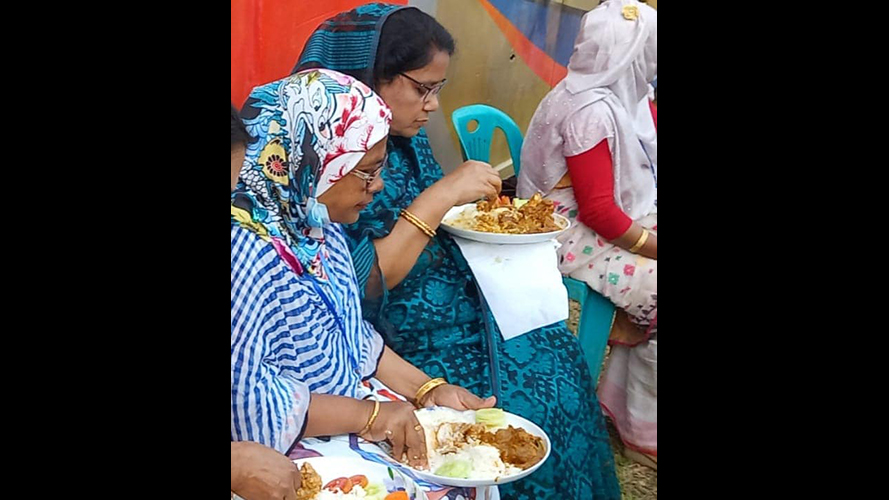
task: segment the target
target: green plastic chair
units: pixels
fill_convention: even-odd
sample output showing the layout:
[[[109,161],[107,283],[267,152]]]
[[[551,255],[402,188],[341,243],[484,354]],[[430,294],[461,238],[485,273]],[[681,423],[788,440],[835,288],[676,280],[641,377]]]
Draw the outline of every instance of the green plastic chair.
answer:
[[[521,150],[523,139],[522,133],[516,124],[508,115],[493,107],[482,104],[475,104],[456,109],[452,115],[452,122],[457,132],[464,159],[470,159],[480,161],[489,162],[491,144],[494,131],[497,127],[504,132],[513,162],[515,172],[517,177],[520,169]],[[479,125],[474,131],[469,131],[469,124],[474,121]]]
[[[496,108],[482,104],[475,104],[456,109],[452,115],[452,121],[458,136],[464,160],[473,160],[489,162],[491,143],[495,129],[499,128],[504,132],[512,159],[516,178],[521,170],[520,161],[523,136],[518,126],[508,115]],[[611,301],[589,288],[586,283],[563,275],[563,281],[568,291],[569,298],[578,302],[582,306],[578,326],[578,338],[594,381],[598,379],[616,309]],[[468,130],[472,121],[477,122],[477,128],[473,131]]]

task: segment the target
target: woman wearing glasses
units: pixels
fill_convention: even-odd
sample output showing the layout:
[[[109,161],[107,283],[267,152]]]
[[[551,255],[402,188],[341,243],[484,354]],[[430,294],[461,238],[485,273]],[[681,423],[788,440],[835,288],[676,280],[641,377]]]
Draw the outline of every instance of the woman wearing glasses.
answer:
[[[349,77],[332,71],[310,70],[254,89],[241,114],[252,141],[248,145],[231,202],[231,441],[254,441],[288,455],[300,437],[358,434],[371,442],[389,440],[396,455],[419,467],[426,464],[424,435],[414,415],[414,405],[441,405],[463,410],[494,406],[494,400],[482,400],[460,387],[432,379],[384,346],[381,336],[362,318],[359,291],[341,223],[353,223],[384,185],[378,175],[385,156],[391,111],[371,89]],[[412,401],[381,402],[363,399],[372,395],[365,381],[373,377]]]
[[[439,105],[438,99],[455,46],[452,36],[431,17],[415,8],[370,3],[324,22],[308,41],[295,70],[323,67],[350,74],[376,90],[394,114],[388,143],[389,161],[382,174],[386,186],[346,229],[360,290],[364,293],[364,313],[396,353],[431,375],[444,378],[475,393],[496,396],[498,406],[542,425],[553,441],[552,458],[534,474],[523,480],[499,487],[503,498],[549,498],[620,499],[609,441],[591,378],[577,341],[560,322],[505,342],[483,301],[472,274],[455,241],[436,229],[450,207],[499,193],[500,178],[487,163],[467,162],[445,177],[434,158],[423,127]]]

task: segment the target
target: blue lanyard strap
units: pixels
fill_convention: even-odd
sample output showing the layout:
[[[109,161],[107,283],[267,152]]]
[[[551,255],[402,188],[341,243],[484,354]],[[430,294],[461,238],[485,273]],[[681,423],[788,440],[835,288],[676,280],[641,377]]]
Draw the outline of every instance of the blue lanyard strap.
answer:
[[[321,298],[333,317],[343,335],[348,336],[347,331],[337,309],[331,302],[327,295],[317,281],[313,277],[309,276],[309,280],[312,284],[316,292]],[[358,361],[350,348],[348,353],[353,364],[353,368],[357,369],[359,365]],[[333,285],[331,282],[331,293],[336,294],[333,290]],[[328,272],[328,277],[332,280],[333,278]]]

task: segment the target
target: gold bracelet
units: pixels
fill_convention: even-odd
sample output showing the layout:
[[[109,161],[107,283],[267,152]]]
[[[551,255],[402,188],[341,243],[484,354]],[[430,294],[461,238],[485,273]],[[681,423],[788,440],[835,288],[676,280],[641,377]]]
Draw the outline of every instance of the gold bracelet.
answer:
[[[375,403],[373,412],[367,423],[363,429],[358,433],[359,436],[370,430],[373,424],[378,416],[380,408],[380,402],[378,399],[374,399]]]
[[[446,385],[448,382],[443,378],[436,378],[428,381],[419,388],[416,394],[415,399],[415,406],[419,408],[422,404],[422,399],[430,392],[434,389],[442,385]]]
[[[406,210],[402,210],[401,215],[406,219],[413,224],[428,236],[432,239],[437,233],[430,226],[413,214]]]
[[[403,209],[401,212],[401,216],[417,227],[422,232],[431,238],[435,237],[437,233],[426,223],[407,210]]]
[[[637,241],[635,245],[628,250],[630,253],[635,253],[643,247],[647,241],[648,237],[649,237],[649,233],[647,229],[643,229],[643,233]]]

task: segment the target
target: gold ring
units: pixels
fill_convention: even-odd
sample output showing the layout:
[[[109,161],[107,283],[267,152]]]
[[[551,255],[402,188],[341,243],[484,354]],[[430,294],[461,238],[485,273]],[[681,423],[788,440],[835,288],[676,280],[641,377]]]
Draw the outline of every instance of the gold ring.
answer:
[[[422,426],[419,424],[414,427],[414,430],[418,432],[422,431]]]

